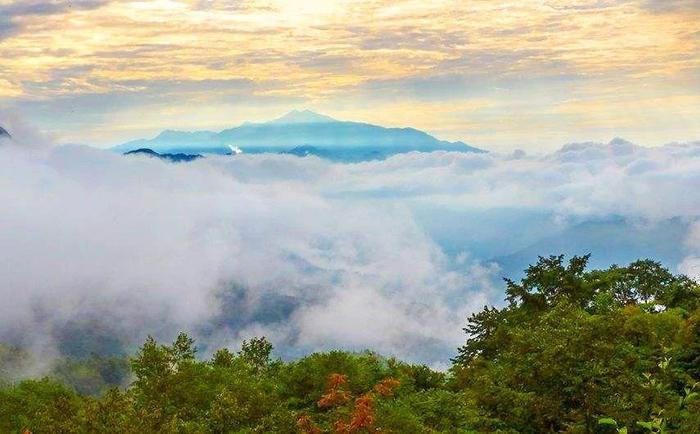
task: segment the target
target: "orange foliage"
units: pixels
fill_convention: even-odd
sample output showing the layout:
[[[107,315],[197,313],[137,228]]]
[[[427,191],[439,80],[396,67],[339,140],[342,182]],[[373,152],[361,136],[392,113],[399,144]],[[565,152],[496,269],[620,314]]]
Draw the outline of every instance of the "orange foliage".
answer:
[[[394,395],[394,390],[400,386],[399,380],[391,378],[386,378],[375,385],[372,391],[361,396],[355,400],[353,409],[349,421],[337,420],[333,423],[333,433],[338,434],[347,434],[363,432],[370,433],[377,433],[382,432],[375,426],[376,420],[374,409],[375,396],[382,397],[390,397]],[[343,405],[351,400],[351,394],[346,390],[342,390],[343,386],[347,384],[347,376],[340,374],[330,374],[327,391],[318,401],[318,407],[330,407]],[[297,424],[304,434],[320,434],[321,430],[313,424],[309,416],[303,416],[298,419]]]
[[[299,417],[297,421],[297,425],[300,430],[305,434],[321,434],[322,432],[313,422],[309,416],[305,415]]]
[[[356,400],[350,423],[350,429],[352,433],[363,429],[371,430],[373,427],[375,422],[374,409],[374,398],[369,394],[365,394]]]
[[[328,384],[327,388],[330,389],[336,389],[346,384],[347,382],[347,375],[346,375],[334,373],[329,376]]]
[[[336,434],[348,434],[351,432],[348,424],[341,420],[338,420],[334,422],[333,427],[333,433]]]
[[[394,378],[389,377],[383,380],[374,386],[373,390],[378,394],[383,397],[388,397],[393,396],[394,390],[400,386],[400,381]]]
[[[350,400],[350,393],[346,391],[340,390],[331,390],[325,394],[320,398],[318,402],[318,406],[323,408],[335,406],[344,404]]]
[[[350,400],[350,393],[344,390],[340,390],[340,387],[347,383],[347,376],[345,375],[333,373],[329,376],[327,393],[320,398],[317,405],[322,408],[335,406],[344,404]]]
[[[360,432],[380,432],[377,428],[374,427],[375,422],[374,407],[374,399],[369,393],[362,396],[355,401],[355,405],[349,423],[338,419],[333,425],[334,434],[348,434]]]

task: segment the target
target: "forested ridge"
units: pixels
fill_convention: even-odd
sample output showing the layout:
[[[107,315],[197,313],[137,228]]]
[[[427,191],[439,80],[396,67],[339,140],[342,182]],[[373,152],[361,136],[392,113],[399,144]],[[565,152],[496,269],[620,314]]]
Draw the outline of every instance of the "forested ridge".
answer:
[[[57,359],[45,378],[17,380],[27,356],[21,348],[0,345],[0,433],[370,433],[462,433],[485,432],[518,433],[699,433],[700,429],[700,286],[688,277],[673,274],[656,262],[645,260],[601,270],[588,270],[588,256],[569,258],[555,256],[539,259],[519,282],[507,280],[505,307],[487,307],[467,319],[465,339],[447,373],[381,356],[382,351],[357,353],[338,351],[313,354],[290,362],[273,358],[273,346],[265,337],[248,340],[235,352],[221,348],[208,361],[197,357],[196,342],[182,332],[172,344],[163,344],[149,338],[131,358],[94,356],[81,359]]]

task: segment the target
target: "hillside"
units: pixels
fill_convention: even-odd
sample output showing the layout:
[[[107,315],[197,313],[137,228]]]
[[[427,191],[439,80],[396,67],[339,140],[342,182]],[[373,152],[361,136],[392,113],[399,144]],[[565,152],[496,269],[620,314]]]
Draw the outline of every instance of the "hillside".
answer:
[[[699,359],[700,289],[695,281],[671,273],[653,261],[640,260],[623,267],[588,270],[588,257],[550,256],[529,267],[522,281],[507,281],[505,308],[487,307],[468,318],[466,343],[458,349],[449,372],[440,372],[423,365],[410,364],[372,352],[353,353],[338,351],[312,354],[293,361],[273,358],[273,345],[265,338],[245,339],[236,353],[224,347],[205,358],[199,358],[195,341],[182,332],[169,346],[149,338],[132,358],[98,356],[54,361],[49,378],[4,383],[2,379],[26,363],[30,355],[15,347],[0,346],[0,432],[220,433],[253,432],[320,434],[325,433],[540,433],[700,433]]]

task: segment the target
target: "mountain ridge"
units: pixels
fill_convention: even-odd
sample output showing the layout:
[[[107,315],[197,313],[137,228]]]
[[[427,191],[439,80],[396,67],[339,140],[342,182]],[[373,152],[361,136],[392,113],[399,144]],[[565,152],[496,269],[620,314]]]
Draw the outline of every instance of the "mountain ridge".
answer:
[[[189,131],[165,130],[152,139],[138,139],[113,147],[113,151],[126,152],[141,148],[148,148],[161,153],[199,153],[230,154],[232,148],[240,149],[245,153],[285,153],[301,147],[317,151],[311,154],[332,160],[353,161],[385,158],[394,154],[413,151],[428,152],[439,150],[482,153],[486,151],[471,146],[463,142],[452,142],[440,140],[425,132],[411,127],[391,128],[367,123],[337,120],[333,118],[307,110],[302,111],[294,110],[281,117],[262,123],[247,123],[217,132],[209,131]],[[344,156],[336,158],[336,153]]]
[[[170,153],[159,153],[152,150],[148,148],[141,148],[136,150],[128,151],[123,154],[129,156],[137,155],[141,155],[153,158],[156,158],[176,163],[183,162],[188,162],[193,161],[197,159],[203,158],[203,156],[198,154],[190,154],[178,153],[174,154]]]

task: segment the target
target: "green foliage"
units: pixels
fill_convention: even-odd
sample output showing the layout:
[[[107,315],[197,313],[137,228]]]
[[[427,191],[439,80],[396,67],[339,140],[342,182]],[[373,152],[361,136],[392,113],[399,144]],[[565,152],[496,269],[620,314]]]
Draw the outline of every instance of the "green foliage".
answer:
[[[450,372],[438,372],[425,366],[405,363],[370,352],[354,353],[335,351],[314,354],[289,362],[273,359],[273,345],[263,337],[244,341],[238,351],[219,349],[210,360],[198,360],[195,342],[184,333],[167,346],[149,337],[131,360],[93,355],[82,359],[57,360],[44,380],[9,381],[30,358],[18,348],[0,345],[0,414],[0,432],[67,433],[282,433],[315,432],[472,433],[480,432],[521,433],[565,432],[570,433],[700,433],[700,292],[696,283],[683,276],[675,276],[653,261],[637,261],[625,267],[613,266],[606,270],[587,270],[588,256],[570,258],[557,256],[539,259],[520,282],[506,281],[506,307],[487,307],[468,318],[466,343],[460,349]],[[382,384],[392,384],[390,393],[383,393]]]
[[[243,341],[238,356],[252,367],[256,372],[265,369],[270,363],[273,346],[264,336],[259,338],[251,338],[253,339]]]
[[[170,345],[163,345],[149,337],[129,364],[134,381],[124,391],[113,387],[95,398],[80,394],[54,380],[26,381],[0,389],[0,402],[5,403],[0,411],[0,432],[19,432],[28,427],[32,432],[85,433],[99,432],[122,433],[153,432],[166,433],[299,433],[297,422],[302,415],[309,415],[329,433],[335,420],[351,420],[352,406],[333,409],[323,408],[317,403],[327,390],[329,374],[348,375],[347,391],[357,397],[372,393],[377,384],[387,378],[397,378],[400,385],[389,398],[379,400],[376,409],[377,426],[393,432],[467,432],[471,417],[478,417],[461,392],[447,390],[447,377],[424,366],[407,364],[368,352],[356,354],[338,351],[312,355],[287,363],[271,359],[272,346],[264,337],[245,341],[236,355],[227,349],[218,350],[210,361],[197,360],[193,341],[183,333]],[[60,366],[74,366],[69,361]],[[85,361],[75,361],[78,367]],[[98,367],[102,363],[90,362]]]
[[[690,413],[679,410],[677,401],[684,398],[683,386],[699,380],[696,369],[698,333],[697,319],[700,296],[697,284],[684,276],[675,276],[653,261],[638,261],[626,267],[613,266],[607,270],[586,271],[587,256],[571,258],[567,263],[562,256],[539,258],[538,264],[529,267],[521,282],[506,281],[508,306],[502,309],[487,308],[471,317],[466,330],[469,337],[454,361],[453,373],[456,387],[468,391],[479,410],[489,417],[519,432],[592,432],[603,429],[613,421],[631,432],[651,428],[668,432],[689,432],[678,429],[691,419]]]
[[[78,425],[81,418],[82,405],[84,401],[68,388],[48,379],[38,380],[30,380],[23,381],[13,387],[0,390],[0,432],[6,433],[17,432],[26,428],[36,428],[35,433],[73,433],[80,432]]]

